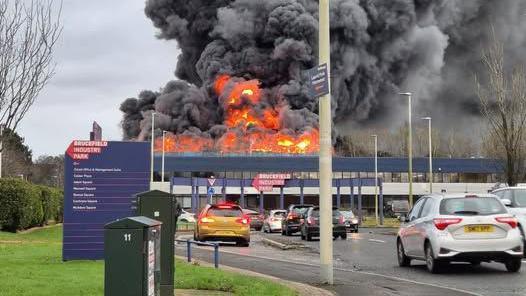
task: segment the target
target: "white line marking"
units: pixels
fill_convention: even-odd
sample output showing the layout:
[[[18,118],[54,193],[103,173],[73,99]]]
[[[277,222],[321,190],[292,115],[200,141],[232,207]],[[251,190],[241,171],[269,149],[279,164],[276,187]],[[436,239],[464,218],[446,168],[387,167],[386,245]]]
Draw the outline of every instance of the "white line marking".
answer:
[[[438,288],[447,289],[458,292],[464,293],[469,295],[478,296],[484,296],[484,295],[473,292],[455,288],[428,283],[422,282],[396,277],[390,276],[369,272],[359,271],[340,268],[334,268],[334,270],[338,270],[342,271],[359,273],[364,274],[378,276],[390,279],[412,283],[416,284],[425,285]],[[319,265],[296,261],[297,260],[287,260],[279,259],[263,256],[248,255],[220,249],[220,253],[221,252],[248,257],[256,258],[260,259],[271,260],[279,262],[290,263],[307,266],[314,267],[319,267]],[[209,251],[209,249],[204,249]],[[229,264],[222,264],[225,265]]]
[[[524,260],[521,262],[526,263],[526,261]]]
[[[386,241],[375,239],[369,239],[369,241],[374,242],[382,243],[386,243]]]

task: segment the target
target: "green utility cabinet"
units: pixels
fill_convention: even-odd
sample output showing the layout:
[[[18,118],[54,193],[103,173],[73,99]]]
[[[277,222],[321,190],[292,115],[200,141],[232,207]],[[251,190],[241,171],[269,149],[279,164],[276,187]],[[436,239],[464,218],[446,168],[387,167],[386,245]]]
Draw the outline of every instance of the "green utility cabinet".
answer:
[[[106,224],[104,228],[105,283],[104,286],[104,296],[160,296],[160,260],[161,222],[145,217],[128,217]]]
[[[163,225],[161,239],[161,269],[160,288],[161,296],[174,296],[174,256],[176,225],[178,217],[181,213],[181,209],[174,195],[163,191],[153,190],[134,195],[136,196],[137,215],[144,216],[161,221]]]

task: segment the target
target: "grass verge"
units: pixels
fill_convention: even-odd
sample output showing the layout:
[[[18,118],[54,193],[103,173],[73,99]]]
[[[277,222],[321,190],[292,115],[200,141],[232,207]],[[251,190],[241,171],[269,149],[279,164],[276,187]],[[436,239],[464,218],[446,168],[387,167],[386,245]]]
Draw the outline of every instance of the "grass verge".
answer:
[[[12,233],[0,232],[0,275],[1,283],[0,296],[28,295],[37,296],[76,295],[103,295],[104,275],[104,261],[76,261],[62,262],[61,258],[62,238],[62,226],[56,226],[25,233]],[[183,261],[176,260],[176,288],[183,289],[215,290],[231,292],[235,295],[298,295],[292,289],[268,280],[246,276],[235,273],[189,264]]]

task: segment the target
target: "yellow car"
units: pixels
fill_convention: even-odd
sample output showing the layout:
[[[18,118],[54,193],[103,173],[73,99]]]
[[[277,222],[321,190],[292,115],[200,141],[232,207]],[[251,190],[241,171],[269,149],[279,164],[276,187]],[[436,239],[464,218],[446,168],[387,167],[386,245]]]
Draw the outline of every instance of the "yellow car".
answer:
[[[194,233],[194,239],[198,241],[211,241],[236,242],[236,245],[248,247],[250,242],[250,220],[247,216],[243,214],[242,208],[235,204],[223,203],[224,204],[206,205],[199,215]]]

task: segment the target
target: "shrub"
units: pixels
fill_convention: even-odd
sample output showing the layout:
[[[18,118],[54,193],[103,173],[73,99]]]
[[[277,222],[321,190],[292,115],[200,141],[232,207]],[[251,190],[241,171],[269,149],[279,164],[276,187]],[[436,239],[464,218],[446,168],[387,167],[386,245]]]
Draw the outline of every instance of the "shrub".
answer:
[[[59,202],[60,197],[57,189],[45,186],[38,186],[40,193],[41,200],[42,204],[43,213],[43,217],[39,224],[43,226],[47,224],[49,220],[56,220],[59,210],[60,204],[59,206]]]
[[[40,190],[35,186],[25,181],[18,179],[0,179],[0,227],[5,230],[14,231],[27,228],[33,226],[38,225],[42,222],[44,214],[42,204]]]

